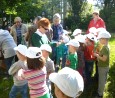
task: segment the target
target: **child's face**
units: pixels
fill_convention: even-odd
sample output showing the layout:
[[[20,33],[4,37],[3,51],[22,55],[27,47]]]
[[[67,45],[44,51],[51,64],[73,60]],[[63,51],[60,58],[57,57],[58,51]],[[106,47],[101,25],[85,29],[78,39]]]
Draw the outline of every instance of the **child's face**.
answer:
[[[85,43],[88,45],[92,45],[92,41],[88,38],[87,37]]]
[[[42,54],[45,59],[47,59],[48,58],[50,53],[48,51],[44,50],[42,50]]]
[[[16,52],[17,56],[19,60],[24,61],[26,60],[26,57],[17,51]]]
[[[53,23],[55,24],[53,25],[57,25],[60,24],[60,19],[56,18],[58,19],[54,19]]]
[[[54,84],[55,90],[55,94],[57,98],[67,98],[65,96],[67,95],[64,95],[60,89]]]
[[[71,53],[76,52],[78,48],[75,47],[71,45],[69,45],[69,52]]]
[[[108,39],[104,38],[100,38],[102,39],[99,39],[100,44],[105,44],[107,40],[108,42]]]

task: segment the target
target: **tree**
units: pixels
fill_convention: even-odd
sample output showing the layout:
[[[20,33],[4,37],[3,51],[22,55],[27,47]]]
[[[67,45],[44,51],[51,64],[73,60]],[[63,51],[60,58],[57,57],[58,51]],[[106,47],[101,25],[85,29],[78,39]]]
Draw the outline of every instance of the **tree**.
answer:
[[[68,15],[65,19],[65,23],[67,27],[73,31],[74,29],[79,28],[83,29],[87,29],[88,22],[90,18],[90,16],[92,12],[92,5],[91,4],[87,4],[89,3],[85,0],[68,0],[69,4],[70,4],[71,10],[68,14]]]

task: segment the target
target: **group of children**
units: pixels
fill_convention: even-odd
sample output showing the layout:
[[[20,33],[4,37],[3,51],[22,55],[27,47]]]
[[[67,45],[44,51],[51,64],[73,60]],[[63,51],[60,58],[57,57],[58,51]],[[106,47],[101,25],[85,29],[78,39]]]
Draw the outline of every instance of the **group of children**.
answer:
[[[103,28],[101,28],[97,29],[93,27],[89,29],[89,34],[84,35],[82,34],[82,30],[78,29],[74,30],[73,35],[72,33],[73,39],[69,36],[69,32],[63,29],[60,23],[60,18],[58,14],[54,15],[54,23],[52,27],[53,31],[53,33],[52,40],[46,43],[45,44],[43,38],[45,34],[48,30],[49,24],[49,20],[47,26],[42,24],[47,20],[44,18],[40,20],[38,28],[39,27],[36,32],[32,31],[29,31],[35,33],[34,35],[33,42],[35,43],[35,47],[30,41],[29,44],[30,44],[29,48],[23,45],[19,45],[13,49],[17,52],[16,53],[19,60],[19,61],[15,63],[11,66],[9,70],[9,74],[13,76],[14,81],[14,85],[13,85],[9,95],[10,97],[11,98],[16,98],[16,96],[17,92],[21,92],[22,98],[28,98],[28,92],[27,90],[29,86],[29,93],[31,98],[49,98],[51,97],[49,93],[50,92],[49,81],[50,81],[54,83],[55,91],[55,96],[58,98],[73,98],[78,97],[83,91],[84,87],[84,83],[85,81],[85,85],[89,85],[92,83],[91,78],[94,62],[97,61],[98,73],[99,80],[98,87],[98,93],[96,97],[97,98],[102,98],[106,81],[107,75],[109,68],[109,48],[108,43],[109,39],[111,36],[109,32],[108,32]],[[53,72],[57,72],[58,73],[53,73]],[[29,37],[28,42],[30,38]],[[38,44],[39,41],[39,46]]]

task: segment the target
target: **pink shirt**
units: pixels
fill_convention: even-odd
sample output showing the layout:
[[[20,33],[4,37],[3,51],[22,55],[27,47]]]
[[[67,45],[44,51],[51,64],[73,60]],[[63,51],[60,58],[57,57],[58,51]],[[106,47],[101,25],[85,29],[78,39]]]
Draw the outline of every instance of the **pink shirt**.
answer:
[[[29,88],[30,90],[30,97],[33,98],[37,98],[41,96],[42,96],[48,92],[48,89],[46,83],[46,68],[44,65],[43,69],[39,70],[23,70],[22,68],[22,72],[21,76],[25,79],[27,79]]]

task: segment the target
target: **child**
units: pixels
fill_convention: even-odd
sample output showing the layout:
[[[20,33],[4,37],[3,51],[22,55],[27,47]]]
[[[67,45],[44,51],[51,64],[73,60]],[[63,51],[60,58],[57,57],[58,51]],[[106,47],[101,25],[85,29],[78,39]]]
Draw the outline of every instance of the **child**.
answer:
[[[47,44],[42,44],[44,45],[41,45],[40,49],[42,50],[42,54],[43,56],[46,60],[46,65],[45,63],[46,66],[47,74],[48,78],[50,74],[55,71],[54,64],[54,63],[49,57],[49,56],[52,51],[51,47]]]
[[[83,74],[85,66],[85,61],[84,54],[84,50],[85,36],[84,35],[80,35],[78,41],[80,44],[79,48],[77,52],[78,56],[78,71],[83,77]]]
[[[78,39],[78,36],[81,35],[82,31],[81,29],[75,29],[72,35],[73,37],[74,35],[74,39]]]
[[[76,71],[68,67],[65,67],[58,72],[59,73],[54,73],[50,74],[49,79],[52,80],[50,81],[54,83],[55,89],[55,94],[57,98],[78,98],[81,94],[83,92],[84,86],[83,79],[81,75]]]
[[[52,27],[53,33],[52,42],[56,42],[57,43],[61,40],[63,33],[63,28],[61,24],[61,15],[60,17],[59,13],[55,13],[57,14],[54,14],[53,19],[53,23]],[[56,51],[57,53],[57,48],[55,44],[53,44],[52,47],[52,51],[53,53],[51,58],[54,62],[56,65],[56,60],[57,56]]]
[[[9,94],[9,98],[16,98],[16,96],[18,93],[19,92],[22,96],[22,98],[28,98],[28,94],[27,90],[28,88],[27,84],[27,80],[19,80],[16,78],[17,72],[19,69],[24,68],[22,69],[27,69],[27,68],[24,64],[24,63],[26,59],[25,52],[27,49],[27,47],[23,45],[19,44],[21,45],[19,45],[13,49],[16,51],[17,56],[19,60],[12,65],[9,70],[9,74],[13,76],[14,84],[11,89],[10,93]]]
[[[52,40],[57,41],[59,41],[60,40],[63,33],[63,28],[61,24],[61,17],[57,12],[53,17],[53,23],[52,27],[53,31],[53,36]]]
[[[93,54],[97,57],[98,63],[98,72],[99,76],[98,85],[98,95],[94,98],[103,98],[103,94],[105,85],[107,78],[107,74],[109,70],[109,57],[110,53],[108,43],[108,41],[111,36],[109,33],[110,32],[105,31],[101,31],[98,36],[99,41],[103,46],[100,51],[99,54],[95,53]]]
[[[41,45],[40,49],[42,50],[42,54],[43,56],[46,60],[46,65],[45,63],[47,74],[47,81],[46,82],[49,89],[49,93],[51,93],[51,90],[53,95],[53,89],[51,89],[52,85],[50,81],[49,80],[49,75],[53,72],[55,71],[54,64],[54,63],[49,57],[49,56],[52,51],[51,47],[47,44],[42,44],[44,45]]]
[[[93,70],[94,61],[95,59],[94,54],[94,50],[95,36],[92,34],[87,34],[86,36],[86,40],[84,50],[85,64],[85,73],[87,82],[85,83],[90,84],[91,82],[91,77]]]
[[[28,83],[28,85],[30,90],[29,94],[30,92],[30,98],[50,98],[48,91],[48,89],[46,83],[46,76],[47,72],[46,71],[46,67],[44,66],[45,64],[45,60],[42,55],[42,53],[40,49],[41,48],[35,47],[29,47],[27,50],[26,55],[27,58],[27,62],[28,70],[26,70],[20,69],[18,72],[18,78],[21,79],[27,79]]]
[[[66,66],[68,66],[73,69],[76,70],[78,67],[78,61],[77,52],[76,51],[78,50],[79,46],[79,42],[77,40],[73,39],[74,40],[70,40],[66,45],[69,45],[69,54],[66,61]]]

